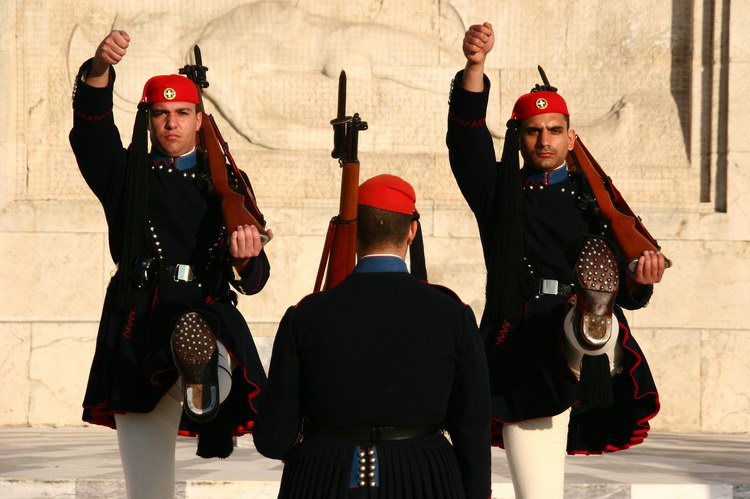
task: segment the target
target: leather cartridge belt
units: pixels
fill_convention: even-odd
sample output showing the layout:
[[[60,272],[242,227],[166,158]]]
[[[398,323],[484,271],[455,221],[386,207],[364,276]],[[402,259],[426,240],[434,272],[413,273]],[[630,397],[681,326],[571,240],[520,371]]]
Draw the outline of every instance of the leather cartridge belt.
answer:
[[[440,433],[440,428],[437,424],[425,426],[413,427],[396,427],[390,426],[378,427],[356,426],[337,426],[321,425],[306,420],[303,429],[304,436],[319,436],[328,438],[377,443],[383,442],[404,440],[422,437]]]
[[[193,266],[185,264],[178,264],[174,265],[169,265],[165,267],[168,276],[177,282],[191,282],[197,278],[195,270]]]
[[[536,284],[532,287],[537,295],[552,295],[561,296],[567,298],[571,297],[575,292],[573,284],[566,284],[553,279],[547,279],[539,278],[534,280]]]

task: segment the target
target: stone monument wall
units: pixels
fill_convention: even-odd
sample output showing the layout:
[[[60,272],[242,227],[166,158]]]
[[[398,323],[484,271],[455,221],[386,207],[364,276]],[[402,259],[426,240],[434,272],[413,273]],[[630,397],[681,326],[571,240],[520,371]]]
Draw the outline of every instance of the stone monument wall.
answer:
[[[0,0],[0,97],[4,119],[0,121],[0,325],[0,426],[77,425],[105,287],[114,267],[107,248],[106,227],[100,207],[79,174],[67,140],[72,121],[70,96],[74,74],[111,29],[125,29],[133,38],[126,59],[118,65],[114,114],[127,145],[143,83],[150,75],[172,73],[188,62],[194,43],[200,44],[208,71],[207,109],[214,114],[239,165],[251,176],[260,205],[277,237],[267,248],[273,275],[262,294],[239,302],[266,361],[279,319],[287,307],[311,291],[328,221],[336,213],[340,171],[330,154],[338,72],[344,68],[349,76],[348,113],[359,112],[370,128],[359,137],[363,179],[379,173],[395,173],[412,182],[418,193],[430,280],[452,287],[480,315],[483,305],[484,269],[475,222],[451,176],[444,140],[450,80],[463,65],[460,43],[467,26],[487,20],[493,23],[498,40],[487,64],[492,86],[488,122],[500,152],[505,123],[516,97],[538,82],[538,63],[569,102],[574,127],[675,263],[647,309],[630,314],[633,330],[646,353],[660,389],[662,410],[652,426],[659,430],[691,432],[750,432],[750,316],[746,304],[750,295],[750,173],[750,142],[740,123],[750,109],[743,84],[750,78],[750,9],[737,3],[682,0],[649,2],[466,0],[352,0],[127,2],[80,0]]]

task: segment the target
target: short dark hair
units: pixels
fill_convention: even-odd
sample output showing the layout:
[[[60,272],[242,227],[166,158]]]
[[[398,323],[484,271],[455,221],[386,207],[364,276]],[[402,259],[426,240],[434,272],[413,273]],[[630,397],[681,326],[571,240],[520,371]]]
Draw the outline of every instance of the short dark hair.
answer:
[[[389,211],[364,205],[358,205],[357,226],[357,242],[360,250],[386,246],[395,246],[404,242],[408,235],[411,222],[413,218],[411,215]]]

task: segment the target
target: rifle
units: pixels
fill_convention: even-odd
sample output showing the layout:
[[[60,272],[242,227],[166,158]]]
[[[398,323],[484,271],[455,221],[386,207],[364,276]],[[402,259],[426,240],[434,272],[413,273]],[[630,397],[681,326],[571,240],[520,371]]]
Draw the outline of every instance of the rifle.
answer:
[[[342,281],[353,271],[356,261],[356,223],[360,165],[357,157],[358,139],[358,132],[367,130],[368,126],[356,112],[353,116],[346,116],[346,73],[342,70],[339,77],[337,117],[330,122],[334,131],[334,148],[330,156],[337,158],[342,171],[342,176],[339,209],[339,214],[330,220],[313,292],[320,291],[325,276],[325,289],[329,289]]]
[[[581,141],[580,137],[576,136],[573,150],[569,151],[566,159],[572,179],[581,179],[580,202],[584,208],[591,208],[594,214],[610,226],[616,243],[628,263],[628,270],[635,272],[639,257],[646,251],[657,251],[661,249],[658,243],[650,234],[643,224],[641,218],[632,211],[611,180]],[[532,92],[539,90],[558,91],[550,83],[542,67],[537,66],[544,85],[536,85]],[[671,267],[671,261],[664,255],[665,268]]]
[[[253,189],[250,183],[246,181],[230,153],[228,145],[224,140],[212,115],[205,113],[203,102],[203,89],[209,86],[206,76],[208,68],[203,65],[199,46],[194,45],[195,65],[187,65],[180,69],[179,73],[185,75],[197,86],[200,102],[198,109],[204,115],[201,127],[197,132],[196,149],[204,165],[208,165],[206,172],[212,193],[219,198],[224,224],[228,233],[241,225],[254,225],[260,233],[261,242],[264,246],[270,239],[265,230],[266,222],[257,205]]]
[[[617,245],[628,263],[628,268],[631,272],[635,272],[639,258],[645,250],[656,251],[661,249],[658,243],[650,234],[643,224],[641,218],[632,211],[612,182],[611,178],[606,174],[581,141],[577,135],[573,147],[566,158],[573,178],[577,177],[583,180],[584,190],[582,198],[586,204],[590,204],[595,214],[610,226]],[[672,263],[665,255],[665,267],[669,268]]]

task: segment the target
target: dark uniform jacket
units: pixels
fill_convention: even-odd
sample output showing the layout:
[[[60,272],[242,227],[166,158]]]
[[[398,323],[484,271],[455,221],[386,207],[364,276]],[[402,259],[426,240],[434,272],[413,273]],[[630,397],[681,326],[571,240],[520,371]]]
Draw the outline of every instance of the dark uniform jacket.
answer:
[[[543,173],[523,167],[520,189],[524,189],[524,242],[525,262],[532,278],[532,285],[522,322],[512,323],[506,320],[495,323],[486,316],[482,318],[481,329],[485,339],[491,381],[493,428],[493,443],[502,446],[501,424],[533,418],[557,415],[573,405],[569,430],[568,453],[599,453],[627,448],[642,441],[650,428],[648,422],[658,411],[659,405],[655,385],[643,354],[631,334],[621,308],[636,309],[646,305],[653,287],[648,287],[644,296],[631,296],[623,283],[618,294],[615,311],[620,327],[619,335],[623,348],[623,363],[613,380],[616,403],[611,408],[582,410],[578,405],[576,378],[568,369],[562,342],[562,321],[568,296],[544,294],[539,291],[539,279],[557,280],[561,284],[572,285],[574,281],[572,266],[566,253],[572,240],[582,234],[607,235],[607,227],[599,220],[577,206],[578,194],[566,168]],[[450,103],[447,138],[451,167],[460,189],[476,217],[486,263],[494,249],[493,230],[496,196],[502,196],[503,192],[496,192],[497,163],[491,136],[485,122],[490,82],[484,77],[484,91],[480,93],[466,91],[460,84],[462,72],[455,77]]]
[[[280,496],[297,498],[352,497],[409,498],[465,497],[486,499],[490,492],[489,398],[486,365],[473,312],[449,290],[423,282],[406,273],[406,264],[398,257],[370,257],[362,260],[353,274],[335,288],[309,296],[285,313],[275,340],[267,387],[262,396],[254,438],[257,449],[264,455],[286,461]],[[353,477],[358,449],[372,450],[371,443],[309,437],[296,444],[303,420],[339,427],[360,426],[387,426],[414,427],[438,424],[450,433],[452,448],[442,435],[375,444],[377,483],[361,487]],[[396,271],[380,271],[395,262]]]
[[[232,390],[215,420],[209,424],[198,425],[183,417],[180,433],[221,435],[222,440],[251,430],[255,413],[253,399],[265,382],[265,375],[245,320],[232,303],[235,296],[229,289],[230,283],[242,293],[251,294],[261,291],[269,275],[269,264],[263,252],[255,260],[245,278],[235,280],[229,263],[220,210],[217,202],[196,187],[195,153],[177,159],[151,157],[149,184],[150,194],[149,224],[152,247],[147,253],[155,258],[159,272],[167,272],[168,267],[183,263],[194,267],[197,278],[190,282],[179,282],[163,276],[139,291],[129,312],[119,312],[112,306],[114,282],[122,276],[115,274],[105,298],[95,352],[84,402],[83,420],[115,428],[114,412],[149,412],[179,377],[171,356],[169,341],[175,317],[189,310],[198,309],[214,327],[216,334],[240,365],[234,370]],[[118,262],[125,224],[123,218],[126,157],[112,114],[114,70],[107,88],[93,88],[77,78],[73,104],[74,120],[70,141],[83,177],[103,206],[109,230],[110,252],[114,262]]]

